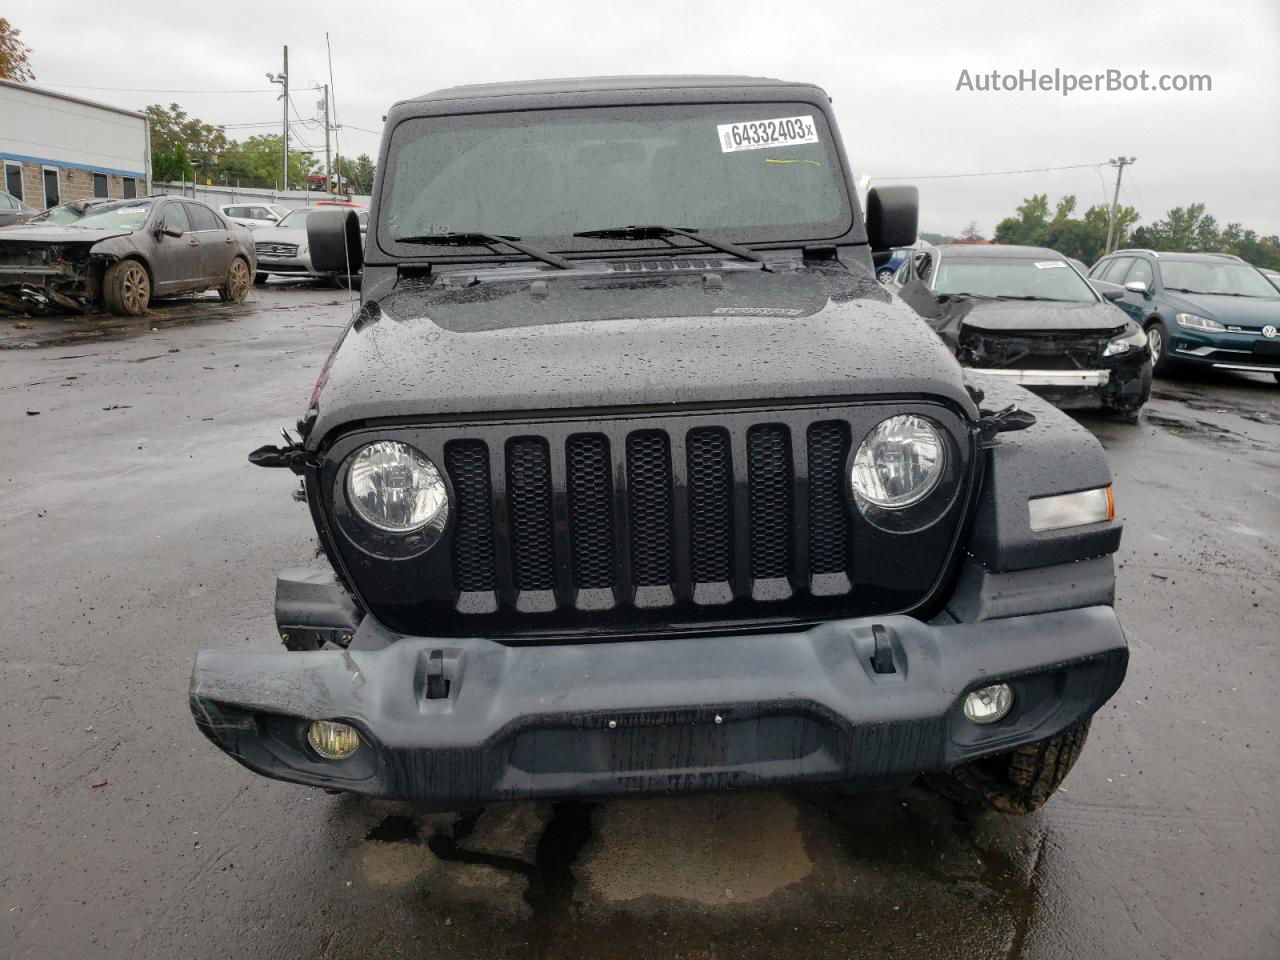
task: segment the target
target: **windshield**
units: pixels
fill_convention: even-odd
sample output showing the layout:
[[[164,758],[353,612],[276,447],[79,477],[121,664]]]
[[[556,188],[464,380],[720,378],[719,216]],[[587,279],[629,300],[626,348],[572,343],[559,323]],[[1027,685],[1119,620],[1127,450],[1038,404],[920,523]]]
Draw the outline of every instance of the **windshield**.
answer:
[[[301,228],[305,227],[307,217],[309,213],[313,212],[316,208],[301,208],[292,211],[283,217],[277,222],[276,226],[282,228]]]
[[[278,221],[275,226],[281,228],[304,228],[309,214],[322,209],[333,209],[333,207],[320,208],[316,207],[293,209]],[[367,229],[368,211],[360,210],[357,215],[361,230]]]
[[[66,225],[77,222],[81,219],[87,209],[92,209],[92,206],[78,201],[51,208],[36,216],[30,218],[29,223],[42,223],[56,225]]]
[[[68,221],[66,225],[78,228],[106,228],[126,230],[132,232],[143,226],[153,205],[151,199],[116,203],[106,203],[90,207],[85,215],[72,221]]]
[[[380,242],[394,249],[399,239],[425,235],[485,232],[520,237],[545,249],[635,248],[632,241],[572,239],[574,232],[653,224],[692,229],[740,241],[822,239],[845,234],[852,222],[844,175],[823,114],[811,105],[791,103],[747,104],[708,104],[617,107],[411,119],[395,127],[381,211]],[[397,252],[420,257],[430,247],[404,245]],[[648,245],[663,245],[649,236]]]
[[[1000,298],[1023,298],[1073,302],[1098,302],[1092,288],[1063,260],[968,258],[943,256],[933,290],[938,295],[974,294],[978,296]]]
[[[1227,261],[1169,260],[1162,258],[1160,262],[1161,275],[1166,288],[1181,292],[1230,295],[1271,299],[1277,296],[1276,289],[1255,269],[1245,264]]]

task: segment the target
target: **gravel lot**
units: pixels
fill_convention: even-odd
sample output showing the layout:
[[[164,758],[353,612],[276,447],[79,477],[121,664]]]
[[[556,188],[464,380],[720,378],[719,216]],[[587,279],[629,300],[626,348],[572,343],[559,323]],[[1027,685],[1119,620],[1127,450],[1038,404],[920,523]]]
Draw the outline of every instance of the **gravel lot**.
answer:
[[[1109,451],[1126,532],[1119,558],[1119,610],[1133,649],[1128,681],[1097,719],[1081,762],[1046,810],[1023,820],[963,813],[920,788],[863,796],[783,792],[584,803],[498,805],[460,815],[429,815],[263,780],[238,767],[199,735],[187,711],[186,688],[193,653],[206,645],[272,646],[274,572],[314,555],[310,521],[288,473],[251,468],[244,456],[297,419],[322,361],[350,311],[345,292],[272,284],[241,309],[203,301],[162,307],[142,325],[0,319],[0,708],[5,829],[0,832],[0,955],[13,958],[182,957],[728,958],[909,957],[1275,958],[1280,955],[1277,706],[1280,570],[1280,385],[1259,374],[1160,382],[1141,426],[1083,417]]]

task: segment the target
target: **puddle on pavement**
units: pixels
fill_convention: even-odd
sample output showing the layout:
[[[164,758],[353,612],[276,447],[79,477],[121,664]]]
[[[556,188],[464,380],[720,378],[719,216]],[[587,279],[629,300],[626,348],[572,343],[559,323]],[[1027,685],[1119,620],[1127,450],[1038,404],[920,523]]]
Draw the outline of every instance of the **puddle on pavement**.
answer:
[[[250,301],[240,304],[224,304],[216,299],[200,299],[157,303],[145,315],[138,317],[125,317],[104,313],[68,316],[0,316],[0,350],[26,349],[61,346],[80,343],[116,341],[138,337],[156,330],[208,323],[235,321],[253,313],[261,307],[261,303]]]
[[[1021,818],[971,814],[924,790],[914,787],[888,793],[850,795],[838,792],[753,792],[725,795],[621,798],[604,802],[508,803],[451,815],[422,815],[385,806],[367,826],[353,853],[372,902],[389,904],[405,926],[405,939],[432,938],[441,952],[460,957],[480,956],[493,942],[507,944],[505,955],[574,957],[700,956],[813,957],[890,954],[901,957],[951,956],[1015,958],[1021,956],[1037,913],[1055,849],[1044,816]]]

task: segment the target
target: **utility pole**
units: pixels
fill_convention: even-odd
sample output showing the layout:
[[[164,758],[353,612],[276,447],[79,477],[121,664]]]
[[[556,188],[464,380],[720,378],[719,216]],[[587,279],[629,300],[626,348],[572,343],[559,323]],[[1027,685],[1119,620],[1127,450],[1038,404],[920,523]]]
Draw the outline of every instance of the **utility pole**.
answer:
[[[329,84],[323,84],[323,99],[325,142],[325,193],[332,193],[330,138]]]
[[[1104,249],[1104,254],[1112,252],[1113,244],[1118,245],[1119,239],[1117,226],[1118,208],[1118,201],[1122,175],[1124,167],[1136,163],[1136,157],[1128,157],[1120,156],[1108,161],[1110,165],[1117,169],[1117,174],[1113,198],[1109,211],[1107,240]]]
[[[289,105],[288,66],[288,48],[286,44],[283,48],[283,71],[279,76],[269,72],[265,75],[269,81],[282,87],[282,93],[279,98],[283,102],[282,129],[282,188],[284,192],[289,189],[288,176],[289,130]]]

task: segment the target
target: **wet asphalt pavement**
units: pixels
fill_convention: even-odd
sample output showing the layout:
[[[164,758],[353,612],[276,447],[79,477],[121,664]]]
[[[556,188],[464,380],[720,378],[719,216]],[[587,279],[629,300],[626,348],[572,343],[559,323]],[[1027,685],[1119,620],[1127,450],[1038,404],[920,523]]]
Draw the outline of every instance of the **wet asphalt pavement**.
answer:
[[[274,572],[314,556],[310,521],[288,473],[251,468],[244,455],[293,423],[349,310],[345,292],[271,285],[248,309],[189,304],[163,307],[149,323],[96,331],[92,322],[0,320],[0,796],[0,957],[638,958],[1274,958],[1280,955],[1280,751],[1277,746],[1280,622],[1280,384],[1256,374],[1161,382],[1141,426],[1082,416],[1109,452],[1126,529],[1119,564],[1119,610],[1132,647],[1128,680],[1095,721],[1089,743],[1061,793],[1037,816],[970,815],[918,787],[857,797],[782,792],[583,803],[497,805],[459,815],[429,815],[260,779],[233,763],[196,732],[186,702],[193,653],[213,644],[272,648]]]

